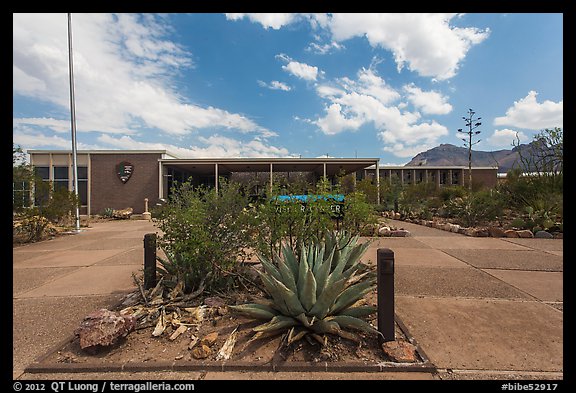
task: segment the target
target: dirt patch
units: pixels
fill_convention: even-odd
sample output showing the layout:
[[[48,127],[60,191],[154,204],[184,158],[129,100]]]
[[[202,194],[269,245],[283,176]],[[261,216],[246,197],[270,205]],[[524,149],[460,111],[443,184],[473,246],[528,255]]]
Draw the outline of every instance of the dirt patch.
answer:
[[[312,365],[322,363],[367,365],[394,364],[394,360],[385,354],[379,345],[377,337],[358,332],[359,343],[333,335],[326,335],[324,345],[308,336],[288,345],[284,334],[251,340],[254,334],[252,328],[266,321],[256,321],[229,312],[226,306],[211,307],[203,306],[204,312],[203,320],[197,323],[187,324],[185,331],[173,340],[169,339],[177,329],[176,325],[167,324],[165,331],[158,337],[152,336],[155,326],[139,327],[112,347],[101,347],[94,351],[87,351],[80,348],[79,339],[74,338],[61,348],[51,353],[41,361],[42,365],[74,363],[78,365],[87,364],[111,365],[142,364],[151,366],[168,363],[184,367],[239,363],[254,366],[275,364],[304,363]],[[213,333],[217,333],[217,339],[209,346],[208,357],[197,360],[193,351],[201,346],[201,339]],[[229,358],[224,360],[218,355],[228,338],[235,332],[236,342]],[[401,324],[396,323],[395,340],[416,343]],[[425,357],[417,350],[413,365],[421,365],[427,362]],[[376,327],[376,319],[368,320]],[[184,317],[185,312],[180,309],[180,315]],[[198,342],[192,347],[194,341]]]

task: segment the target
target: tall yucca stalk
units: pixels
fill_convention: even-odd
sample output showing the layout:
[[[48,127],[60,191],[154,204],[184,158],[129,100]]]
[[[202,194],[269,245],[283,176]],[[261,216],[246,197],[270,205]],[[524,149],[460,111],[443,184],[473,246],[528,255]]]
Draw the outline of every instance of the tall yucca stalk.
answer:
[[[360,305],[360,300],[375,287],[376,280],[375,276],[369,277],[369,272],[360,273],[360,260],[370,243],[357,244],[358,236],[352,237],[348,233],[327,232],[324,242],[301,245],[299,256],[287,244],[282,248],[281,255],[274,255],[274,262],[264,257],[259,256],[265,272],[258,271],[267,292],[271,298],[266,304],[250,304],[230,306],[231,310],[256,319],[269,321],[252,329],[256,332],[254,339],[266,333],[274,334],[288,331],[288,344],[310,334],[319,341],[324,342],[320,335],[330,333],[358,341],[358,336],[344,330],[349,328],[375,334],[380,333],[367,322],[361,319],[375,312],[375,307]]]

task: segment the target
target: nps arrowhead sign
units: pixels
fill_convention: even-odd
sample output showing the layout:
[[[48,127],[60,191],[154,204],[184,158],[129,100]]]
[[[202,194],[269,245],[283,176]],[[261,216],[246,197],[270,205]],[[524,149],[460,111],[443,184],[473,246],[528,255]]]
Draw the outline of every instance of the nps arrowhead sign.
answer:
[[[124,184],[129,180],[133,172],[133,166],[130,162],[123,161],[116,166],[116,172],[119,178],[122,182]]]

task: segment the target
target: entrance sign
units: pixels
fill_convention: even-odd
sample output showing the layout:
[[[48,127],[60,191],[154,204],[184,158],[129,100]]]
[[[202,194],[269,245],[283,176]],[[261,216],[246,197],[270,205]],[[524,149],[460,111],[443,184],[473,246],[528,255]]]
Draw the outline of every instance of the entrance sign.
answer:
[[[119,178],[122,182],[124,184],[129,180],[133,172],[133,166],[130,162],[123,161],[116,166],[116,172]]]

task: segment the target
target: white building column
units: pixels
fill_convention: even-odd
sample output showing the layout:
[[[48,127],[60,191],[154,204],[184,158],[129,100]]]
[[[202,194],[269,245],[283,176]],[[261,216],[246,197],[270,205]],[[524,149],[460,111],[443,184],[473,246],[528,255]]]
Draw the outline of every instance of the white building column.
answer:
[[[215,188],[217,194],[219,191],[219,170],[218,163],[215,163]]]

